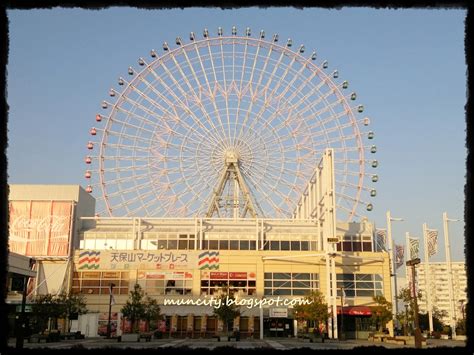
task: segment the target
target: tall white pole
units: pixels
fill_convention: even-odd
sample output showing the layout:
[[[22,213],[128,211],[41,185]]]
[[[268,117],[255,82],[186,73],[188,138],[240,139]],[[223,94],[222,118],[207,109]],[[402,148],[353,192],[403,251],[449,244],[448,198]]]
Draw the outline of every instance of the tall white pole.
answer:
[[[431,297],[431,279],[429,269],[429,256],[428,252],[427,233],[427,225],[425,222],[423,225],[424,253],[425,261],[425,286],[427,298],[427,306],[429,323],[429,327],[430,333],[434,331],[433,324],[432,312]]]
[[[452,273],[451,255],[449,237],[448,225],[448,221],[460,221],[455,219],[448,219],[446,211],[443,214],[443,223],[445,243],[446,262],[447,266],[448,276],[448,283],[450,306],[450,323],[452,331],[452,338],[456,340],[456,315],[454,299],[454,287]]]
[[[389,244],[391,263],[392,272],[391,277],[393,277],[392,288],[392,303],[394,312],[393,315],[393,323],[395,327],[396,321],[396,314],[398,313],[398,309],[397,298],[396,298],[398,290],[397,285],[396,271],[396,267],[394,249],[394,245],[392,237],[391,228],[391,221],[404,221],[400,218],[395,218],[391,217],[390,211],[387,211],[386,215],[387,227],[387,237]]]

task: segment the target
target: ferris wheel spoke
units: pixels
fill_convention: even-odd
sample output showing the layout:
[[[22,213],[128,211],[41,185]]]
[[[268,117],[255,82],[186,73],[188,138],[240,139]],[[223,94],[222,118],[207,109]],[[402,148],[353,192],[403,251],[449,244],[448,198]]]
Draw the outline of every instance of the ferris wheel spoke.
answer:
[[[209,97],[212,98],[212,103],[215,111],[218,111],[215,103],[213,91],[210,84],[207,74],[206,69],[205,71],[204,65],[199,49],[199,47],[195,45],[194,50],[197,56],[199,64],[201,68],[203,75],[203,77],[206,83]],[[218,117],[221,124],[221,127],[224,127],[222,123],[222,120],[219,114]],[[209,117],[208,121],[213,124],[211,119]],[[225,131],[223,131],[223,137],[225,137]],[[215,76],[215,72],[214,70],[214,74]],[[217,85],[217,80],[216,83]]]
[[[194,90],[193,91],[195,97],[195,101],[198,105],[209,123],[213,124],[212,120],[209,115],[207,111],[203,105],[201,98],[201,95],[198,96]],[[187,51],[184,51],[183,53],[187,62],[188,66],[192,73],[195,81],[199,88],[201,86],[200,81],[196,73],[187,53]],[[196,47],[195,49],[197,53],[198,52],[198,48]],[[210,91],[210,88],[209,84],[208,82],[208,87]],[[225,132],[223,132],[224,137],[225,136]],[[201,62],[201,66],[202,68],[202,64]],[[214,129],[217,129],[214,127],[213,125]],[[216,82],[217,84],[217,79]]]
[[[263,68],[260,72],[259,78],[257,84],[254,89],[254,93],[250,103],[250,107],[247,111],[247,114],[243,121],[242,127],[237,137],[238,140],[241,139],[243,132],[243,127],[246,126],[248,120],[251,115],[254,103],[257,99],[257,94],[258,96],[260,86],[264,77],[264,73],[266,72],[266,68],[269,62],[270,57],[273,51],[273,47],[270,47],[267,52],[267,56],[266,56],[264,61]],[[256,53],[252,70],[251,78],[249,82],[252,83],[253,81],[253,77],[258,56],[261,46],[259,45]]]
[[[151,103],[156,105],[158,109],[169,114],[171,118],[185,128],[192,131],[197,134],[198,134],[197,130],[187,124],[186,120],[181,119],[176,109],[176,104],[172,102],[158,91],[156,89],[150,82],[142,78],[142,82],[156,95],[166,104],[174,110],[174,113],[171,113],[162,106],[155,101],[151,99]],[[204,126],[192,110],[191,110],[175,95],[173,91],[152,68],[149,68],[149,73],[153,75],[155,79],[159,81],[164,88],[168,94],[171,94],[178,104],[177,106],[179,107],[188,114],[193,117],[194,121],[205,133],[210,138],[212,137],[216,143],[220,140],[215,135]],[[134,88],[137,92],[142,92],[136,88]]]
[[[169,78],[173,81],[183,97],[186,97],[187,93],[183,89],[177,82],[173,75],[170,72],[165,64],[163,63],[162,67],[168,75]],[[211,132],[217,132],[217,130],[212,120],[204,109],[203,112],[209,124],[210,124],[212,129]],[[180,100],[178,98],[176,95],[174,95],[175,99],[179,101],[183,106],[181,107],[186,107],[185,112],[186,110],[190,111],[188,113],[193,115],[196,119],[198,119],[196,115],[192,112],[194,111],[188,109],[187,105],[186,105]],[[215,108],[215,102],[213,99],[214,106]],[[187,79],[185,80],[189,83]],[[207,77],[206,80],[207,82]]]

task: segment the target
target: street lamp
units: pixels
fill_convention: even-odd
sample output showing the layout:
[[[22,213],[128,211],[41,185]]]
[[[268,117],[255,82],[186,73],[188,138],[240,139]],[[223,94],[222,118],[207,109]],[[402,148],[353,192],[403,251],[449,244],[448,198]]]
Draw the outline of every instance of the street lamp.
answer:
[[[391,221],[403,221],[403,218],[397,218],[391,217],[390,211],[387,211],[386,215],[387,229],[387,236],[389,244],[390,251],[391,265],[393,274],[390,275],[393,276],[392,291],[392,302],[394,309],[394,315],[393,322],[395,326],[395,320],[396,320],[395,316],[398,311],[397,298],[396,300],[397,290],[397,286],[396,267],[394,251],[394,244],[392,239],[391,226]]]
[[[340,331],[341,329],[339,340],[345,340],[344,332],[343,327],[343,320],[344,302],[344,289],[343,287],[339,288],[341,289],[341,324]]]
[[[450,305],[450,318],[452,333],[452,338],[456,340],[456,314],[454,302],[454,288],[452,272],[451,257],[450,244],[449,239],[448,222],[455,221],[459,221],[459,219],[448,219],[446,211],[443,214],[443,224],[445,244],[446,262],[447,266],[448,278],[448,285]]]
[[[404,335],[407,336],[408,334],[408,304],[405,304],[405,328]]]
[[[422,348],[421,332],[419,327],[418,308],[416,290],[415,286],[416,274],[415,266],[420,263],[420,258],[415,259],[409,260],[406,262],[406,266],[410,266],[412,270],[412,286],[411,295],[413,299],[414,305],[414,332],[415,348]]]
[[[112,291],[115,286],[114,282],[110,284],[109,293],[109,309],[108,314],[107,333],[107,339],[110,339],[111,335],[111,311],[112,305],[113,295]]]

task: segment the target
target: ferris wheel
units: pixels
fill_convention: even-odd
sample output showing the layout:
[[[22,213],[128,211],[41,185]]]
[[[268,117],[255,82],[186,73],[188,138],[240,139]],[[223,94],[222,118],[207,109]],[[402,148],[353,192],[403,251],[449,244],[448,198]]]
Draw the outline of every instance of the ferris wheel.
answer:
[[[98,212],[102,216],[183,217],[247,217],[290,218],[324,150],[331,147],[334,151],[337,220],[350,221],[373,208],[371,201],[377,191],[364,183],[376,182],[378,178],[374,170],[378,163],[371,155],[376,152],[376,146],[370,143],[375,134],[367,128],[371,120],[363,115],[364,106],[356,103],[357,95],[348,89],[348,81],[340,80],[338,70],[330,70],[327,60],[320,61],[315,51],[306,52],[305,45],[293,46],[292,39],[280,40],[278,34],[267,36],[263,30],[253,37],[248,27],[240,35],[234,26],[227,34],[220,26],[213,37],[206,28],[200,37],[192,31],[187,40],[177,37],[173,45],[164,42],[160,51],[151,50],[149,59],[139,58],[137,67],[128,67],[128,74],[118,79],[118,87],[109,89],[110,98],[102,102],[102,111],[96,115],[96,125],[90,129],[91,139],[87,145],[89,152],[85,159],[86,165],[87,191],[96,195]]]

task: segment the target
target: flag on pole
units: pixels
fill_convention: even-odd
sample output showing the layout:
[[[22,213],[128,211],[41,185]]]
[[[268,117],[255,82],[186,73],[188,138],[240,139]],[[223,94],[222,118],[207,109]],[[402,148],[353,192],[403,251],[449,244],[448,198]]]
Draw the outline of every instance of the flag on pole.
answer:
[[[384,229],[376,229],[376,243],[377,249],[375,250],[382,251],[386,251],[386,230]]]
[[[438,235],[438,231],[436,230],[427,230],[427,234],[428,240],[427,239],[428,245],[428,256],[430,257],[436,254],[438,250],[437,239]]]
[[[419,239],[417,238],[408,237],[409,246],[409,259],[411,260],[415,259],[419,257]]]
[[[396,270],[404,264],[404,246],[395,244],[395,248],[396,254],[395,256]]]

